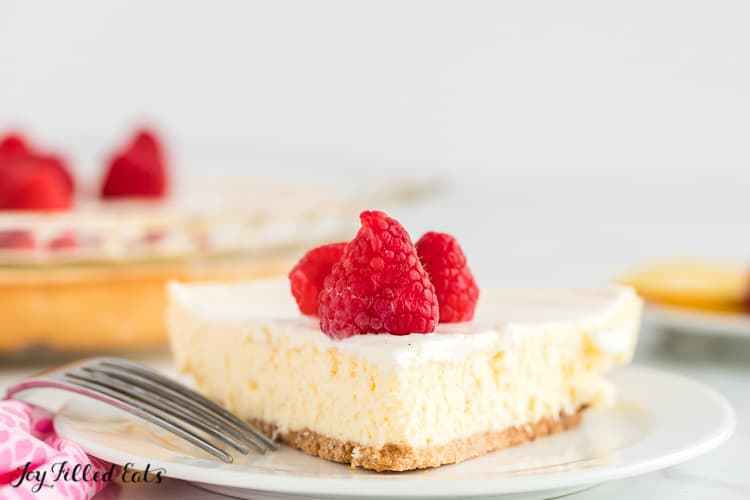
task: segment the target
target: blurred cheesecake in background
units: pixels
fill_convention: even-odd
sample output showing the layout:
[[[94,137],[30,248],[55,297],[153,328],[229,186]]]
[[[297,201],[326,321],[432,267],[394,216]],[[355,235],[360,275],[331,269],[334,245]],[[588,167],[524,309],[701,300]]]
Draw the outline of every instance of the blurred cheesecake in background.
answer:
[[[6,245],[0,252],[0,350],[14,350],[37,345],[52,347],[56,350],[145,349],[162,344],[165,339],[163,313],[165,305],[164,286],[167,281],[245,280],[285,275],[300,250],[309,243],[349,237],[352,229],[339,222],[339,214],[349,210],[344,200],[314,195],[309,189],[264,185],[257,185],[246,193],[247,201],[224,199],[219,206],[192,206],[201,196],[191,196],[186,204],[176,199],[167,203],[125,202],[84,204],[67,213],[0,213],[0,235],[5,235]],[[13,234],[16,241],[33,241],[33,247],[7,245]],[[273,211],[275,204],[266,203],[273,197],[286,206],[283,210]]]
[[[750,266],[745,264],[701,259],[672,259],[653,263],[636,268],[622,276],[619,281],[635,288],[640,295],[648,301],[659,305],[718,313],[740,313],[750,311]]]
[[[399,192],[383,191],[376,186],[351,193],[324,186],[298,185],[250,179],[185,179],[178,185],[172,181],[161,143],[153,132],[139,131],[126,146],[112,155],[97,189],[82,193],[62,158],[34,150],[22,136],[8,135],[0,139],[0,334],[0,355],[41,347],[59,351],[145,351],[165,345],[164,313],[166,305],[165,284],[169,281],[241,281],[285,275],[303,249],[322,242],[349,239],[354,232],[353,217],[365,204],[393,202],[415,194],[407,182]]]

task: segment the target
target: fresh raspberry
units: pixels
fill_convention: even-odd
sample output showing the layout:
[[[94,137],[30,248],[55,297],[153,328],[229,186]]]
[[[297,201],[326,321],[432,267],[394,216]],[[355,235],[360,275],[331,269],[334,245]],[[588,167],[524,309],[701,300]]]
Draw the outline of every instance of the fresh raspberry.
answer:
[[[58,172],[64,179],[69,190],[73,192],[75,188],[74,179],[65,161],[61,158],[55,155],[41,153],[28,145],[28,142],[23,135],[16,133],[9,133],[0,139],[0,169],[8,168],[10,165],[14,165],[18,162],[27,162],[32,160],[42,163],[46,163],[48,167],[58,171]]]
[[[162,229],[153,229],[146,232],[141,239],[141,242],[147,245],[155,245],[162,242],[166,239],[168,235],[166,230]]]
[[[78,240],[74,231],[66,231],[51,240],[47,243],[47,247],[49,250],[56,251],[72,250],[78,247]]]
[[[146,198],[163,198],[168,192],[168,176],[167,167],[160,142],[154,133],[146,130],[140,130],[133,138],[127,147],[113,155],[107,167],[107,171],[101,189],[101,198],[141,197]]]
[[[332,243],[315,248],[306,253],[294,267],[289,274],[291,290],[301,312],[307,315],[317,315],[319,306],[319,295],[323,287],[324,280],[330,273],[334,264],[341,259],[346,243]]]
[[[22,156],[26,155],[30,152],[25,139],[21,134],[15,133],[9,133],[0,139],[0,158],[4,159],[10,157]]]
[[[50,169],[56,171],[63,180],[67,189],[71,195],[75,192],[75,181],[67,164],[61,157],[53,155],[37,155],[37,160],[45,164]]]
[[[320,295],[319,313],[322,331],[333,338],[345,338],[356,334],[375,333],[388,333],[398,335],[433,332],[438,322],[439,310],[434,287],[420,262],[415,249],[407,232],[397,221],[378,211],[365,211],[360,216],[362,226],[353,240],[346,246],[342,257],[324,281],[324,287]]]
[[[39,210],[46,211],[65,210],[71,208],[73,201],[73,194],[69,186],[67,178],[62,175],[57,164],[51,163],[44,158],[31,156],[13,161],[7,165],[0,165],[0,209],[11,210]]]
[[[479,294],[479,290],[472,274],[467,264],[467,260],[460,246],[455,238],[449,234],[434,232],[428,232],[421,237],[416,245],[417,252],[435,287],[440,310],[440,323],[448,323],[469,321],[473,318]]]
[[[32,250],[35,246],[35,241],[31,232],[26,230],[2,230],[0,233],[0,250]]]
[[[19,134],[7,134],[0,141],[0,209],[19,210],[64,210],[73,205],[74,180],[65,162],[59,157],[48,154],[43,154],[29,147],[25,139]]]

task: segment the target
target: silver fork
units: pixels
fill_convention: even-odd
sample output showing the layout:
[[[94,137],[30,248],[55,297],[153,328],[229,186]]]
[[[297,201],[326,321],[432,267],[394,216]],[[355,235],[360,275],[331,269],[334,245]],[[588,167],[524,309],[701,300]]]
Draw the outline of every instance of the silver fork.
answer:
[[[277,444],[257,429],[233,415],[222,407],[176,381],[142,365],[122,359],[101,357],[86,359],[37,374],[18,383],[7,389],[6,398],[14,398],[24,391],[40,388],[60,389],[89,397],[111,405],[154,424],[227,463],[233,463],[232,455],[220,443],[246,456],[252,449],[264,454],[277,449]]]

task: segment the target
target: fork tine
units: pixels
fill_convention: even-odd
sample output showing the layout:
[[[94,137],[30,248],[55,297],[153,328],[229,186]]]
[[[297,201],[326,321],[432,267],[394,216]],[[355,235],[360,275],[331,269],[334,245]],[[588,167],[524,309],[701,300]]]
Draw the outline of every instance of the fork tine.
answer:
[[[81,369],[90,373],[101,374],[106,377],[113,379],[125,384],[133,390],[137,390],[145,396],[154,398],[186,417],[201,417],[214,431],[230,434],[234,439],[252,446],[262,453],[267,452],[267,448],[263,443],[247,437],[238,429],[215,414],[194,403],[189,398],[170,390],[165,390],[157,383],[146,377],[129,373],[119,369],[97,366],[85,366]],[[247,449],[241,449],[232,444],[236,448],[243,453],[248,453]]]
[[[247,454],[249,450],[244,444],[244,440],[233,440],[228,437],[227,429],[211,421],[187,411],[183,407],[168,399],[141,388],[119,380],[88,366],[84,366],[80,369],[91,376],[86,379],[92,383],[96,383],[106,387],[111,390],[116,391],[137,401],[142,405],[148,405],[175,418],[179,419],[188,424],[225,443],[243,454]],[[81,374],[74,374],[80,378]]]
[[[199,414],[212,421],[224,426],[237,438],[245,441],[257,448],[262,452],[272,451],[265,439],[261,439],[255,434],[248,432],[233,421],[224,417],[224,415],[195,402],[201,396],[188,397],[185,393],[177,391],[158,382],[152,374],[147,375],[115,365],[109,362],[102,362],[98,367],[91,368],[108,374],[123,381],[149,390],[173,399],[177,399],[192,411]]]
[[[226,463],[233,463],[233,458],[223,450],[215,446],[204,438],[179,424],[170,421],[166,419],[157,412],[142,406],[138,402],[127,396],[87,380],[74,374],[65,374],[65,377],[71,384],[103,394],[125,405],[122,409],[126,409],[130,412],[184,439],[195,446],[218,458]]]
[[[139,375],[150,379],[177,394],[179,394],[207,410],[217,414],[233,425],[250,438],[254,438],[261,441],[271,450],[278,450],[278,444],[269,438],[262,432],[256,429],[248,423],[241,420],[227,410],[195,391],[163,375],[155,370],[133,363],[123,360],[112,358],[105,358],[98,361],[101,365],[123,370],[132,374]]]

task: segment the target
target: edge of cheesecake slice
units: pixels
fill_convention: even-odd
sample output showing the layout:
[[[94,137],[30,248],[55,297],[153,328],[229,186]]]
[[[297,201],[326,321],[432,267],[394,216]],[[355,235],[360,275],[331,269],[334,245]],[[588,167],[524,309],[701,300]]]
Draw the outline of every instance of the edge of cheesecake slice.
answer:
[[[435,334],[387,335],[361,335],[335,341],[321,332],[315,318],[304,317],[298,312],[285,281],[265,281],[249,284],[169,285],[168,327],[177,369],[192,376],[201,392],[242,418],[254,423],[276,438],[311,455],[377,471],[402,471],[454,463],[578,425],[585,409],[613,401],[613,388],[603,375],[614,366],[630,362],[636,342],[642,304],[631,288],[617,286],[596,290],[484,290],[473,322],[461,324],[440,324]]]

